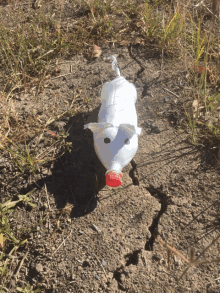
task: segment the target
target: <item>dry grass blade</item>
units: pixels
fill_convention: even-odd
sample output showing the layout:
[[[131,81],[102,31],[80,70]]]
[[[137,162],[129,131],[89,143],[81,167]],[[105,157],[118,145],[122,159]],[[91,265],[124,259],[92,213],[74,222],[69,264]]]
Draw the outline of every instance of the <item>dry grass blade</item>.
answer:
[[[183,229],[184,231],[188,226],[189,228],[189,224],[190,226],[194,220],[195,221],[199,216],[203,214],[209,209],[219,203],[220,199],[217,200],[206,208],[200,212],[200,213],[193,217],[193,221],[192,219]]]
[[[160,238],[159,240],[158,238],[158,242],[160,243],[168,249],[168,251],[170,251],[177,255],[184,261],[189,264],[190,264],[190,261],[183,256],[178,250],[173,247],[169,245],[164,241]]]
[[[205,260],[200,262],[197,262],[197,265],[207,264],[216,263],[220,262],[220,258],[216,258],[216,259],[209,260]]]
[[[96,259],[103,271],[106,277],[107,280],[108,278],[108,277],[104,268],[102,264],[96,255],[93,253],[93,255]]]
[[[220,238],[220,234],[215,238],[214,238],[212,242],[206,247],[194,261],[193,263],[190,263],[190,266],[186,268],[177,281],[178,284],[179,282],[182,278],[185,275],[192,265],[195,266],[201,264],[215,263],[219,262],[219,258],[209,261],[210,260],[205,260],[201,262],[198,262],[199,259],[207,252],[209,248],[215,244],[219,239]]]
[[[191,249],[191,252],[190,261],[183,256],[177,249],[169,245],[164,241],[162,239],[158,239],[159,244],[160,243],[168,249],[168,256],[170,255],[170,251],[180,257],[183,261],[189,264],[189,265],[183,272],[179,278],[177,282],[179,282],[182,278],[192,266],[196,266],[204,264],[218,263],[220,260],[220,258],[210,260],[206,260],[199,262],[199,259],[207,252],[209,248],[215,244],[219,239],[220,238],[220,234],[215,238],[214,238],[212,242],[201,252],[199,256],[195,259],[194,254],[194,249]],[[169,261],[168,263],[170,263]]]
[[[71,235],[72,234],[72,230],[67,237],[63,239],[63,241],[61,243],[53,253],[52,256],[55,255],[55,254],[65,242]]]
[[[22,259],[16,272],[13,277],[14,277],[15,281],[16,280],[21,269],[25,259],[26,259],[28,252],[26,252],[26,253]]]

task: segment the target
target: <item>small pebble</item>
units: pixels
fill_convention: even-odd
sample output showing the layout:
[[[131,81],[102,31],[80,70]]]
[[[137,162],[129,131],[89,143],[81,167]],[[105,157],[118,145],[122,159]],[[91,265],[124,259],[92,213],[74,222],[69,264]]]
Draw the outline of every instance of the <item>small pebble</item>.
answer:
[[[81,277],[82,280],[86,279],[86,278],[85,274],[82,274]]]
[[[47,287],[46,283],[41,283],[41,286],[45,288],[47,288]]]
[[[43,271],[43,266],[39,263],[38,262],[35,266],[36,272],[40,273],[41,272]]]
[[[44,203],[43,206],[46,210],[48,208],[48,204],[46,203]]]
[[[47,175],[49,171],[47,168],[43,168],[42,170],[42,174]]]
[[[12,187],[11,190],[11,192],[16,193],[18,193],[18,189],[14,187]]]
[[[175,265],[179,266],[180,264],[180,262],[176,256],[174,254],[173,258]]]

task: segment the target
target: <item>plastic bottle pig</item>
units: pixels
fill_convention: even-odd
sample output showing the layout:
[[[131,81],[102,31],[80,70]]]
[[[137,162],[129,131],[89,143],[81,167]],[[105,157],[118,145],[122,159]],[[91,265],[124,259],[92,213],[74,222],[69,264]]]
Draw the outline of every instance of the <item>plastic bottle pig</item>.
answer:
[[[137,92],[135,86],[127,81],[124,77],[120,76],[120,72],[117,66],[117,62],[115,56],[110,56],[109,59],[113,59],[112,67],[119,76],[110,82],[108,82],[103,86],[101,95],[102,103],[98,117],[98,123],[90,123],[85,125],[83,129],[88,128],[93,131],[95,151],[99,159],[107,170],[106,175],[106,183],[108,186],[115,187],[121,185],[122,179],[122,169],[132,160],[136,153],[138,148],[138,137],[142,131],[137,125],[137,114],[135,106],[135,103],[137,99]]]

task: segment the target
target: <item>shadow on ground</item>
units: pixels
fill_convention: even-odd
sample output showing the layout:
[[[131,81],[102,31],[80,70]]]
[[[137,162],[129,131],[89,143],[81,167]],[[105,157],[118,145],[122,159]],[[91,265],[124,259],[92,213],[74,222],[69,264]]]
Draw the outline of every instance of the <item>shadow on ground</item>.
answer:
[[[102,189],[105,185],[105,169],[100,162],[95,153],[93,142],[93,133],[89,130],[84,130],[84,124],[92,122],[96,122],[99,108],[97,108],[88,114],[82,113],[78,114],[70,118],[65,130],[68,131],[69,135],[67,141],[72,143],[71,152],[66,151],[64,155],[63,155],[54,162],[54,166],[51,170],[52,174],[36,182],[34,187],[39,186],[39,188],[43,188],[44,184],[46,184],[48,193],[54,196],[57,208],[62,209],[68,204],[73,204],[73,208],[71,213],[71,217],[81,217],[93,211],[97,205],[97,195],[100,189]]]

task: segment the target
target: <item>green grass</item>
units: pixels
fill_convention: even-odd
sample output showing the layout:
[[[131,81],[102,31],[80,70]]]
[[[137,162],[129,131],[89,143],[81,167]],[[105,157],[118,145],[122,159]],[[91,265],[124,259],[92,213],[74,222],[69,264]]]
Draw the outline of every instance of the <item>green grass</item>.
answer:
[[[13,211],[18,203],[23,202],[24,202],[33,208],[36,206],[32,203],[31,204],[31,199],[28,197],[36,190],[34,189],[28,193],[24,195],[17,195],[18,199],[14,201],[10,199],[4,203],[0,204],[0,246],[2,249],[0,256],[0,278],[2,287],[0,287],[1,293],[3,288],[4,284],[7,280],[8,267],[10,263],[15,255],[18,248],[24,245],[27,241],[27,239],[18,239],[15,237],[13,232],[10,227],[9,221],[9,217],[13,212]]]
[[[32,290],[30,285],[29,284],[24,288],[18,287],[15,289],[19,292],[26,293],[36,293],[41,292],[41,289],[38,289]]]
[[[41,292],[41,289],[32,290],[30,285],[28,284],[26,288],[17,287],[16,289],[18,292],[27,293],[36,293]]]

